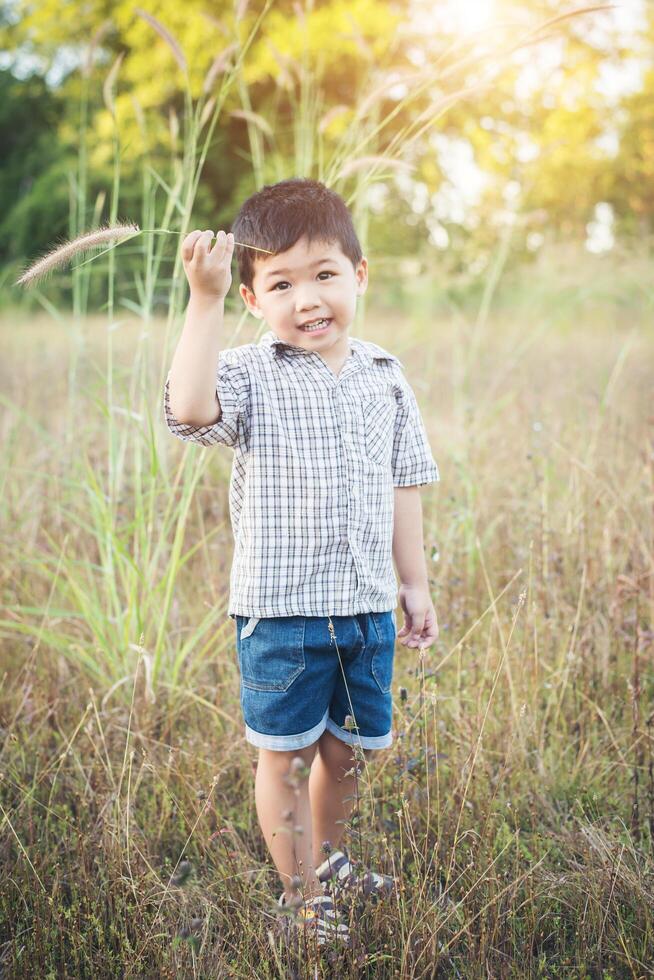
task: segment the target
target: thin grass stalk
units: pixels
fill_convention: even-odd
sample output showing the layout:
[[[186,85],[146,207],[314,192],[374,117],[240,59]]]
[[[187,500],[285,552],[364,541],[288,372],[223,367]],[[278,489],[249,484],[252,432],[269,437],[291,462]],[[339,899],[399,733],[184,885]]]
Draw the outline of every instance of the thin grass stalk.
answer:
[[[521,337],[513,347],[511,353],[502,361],[502,366],[495,374],[483,396],[478,399],[475,413],[468,426],[468,432],[471,439],[475,439],[479,434],[487,417],[502,396],[502,391],[506,391],[506,386],[519,370],[520,363],[531,348],[542,342],[547,332],[551,327],[551,317],[546,317],[540,321],[534,324],[528,336]],[[465,378],[466,386],[472,385],[473,372],[476,361],[468,356],[466,351]],[[470,342],[470,346],[476,341],[474,337]]]
[[[154,545],[156,495],[154,487],[156,476],[151,465],[147,465],[148,457],[151,453],[147,444],[138,439],[132,456],[133,498],[135,506],[135,516],[131,547],[136,567],[147,568],[149,582],[156,579],[156,569],[150,566],[149,555]],[[137,405],[137,410],[142,419],[147,418],[148,410],[146,395],[149,378],[149,359],[147,355],[150,343],[154,293],[164,245],[155,251],[153,236],[146,236],[143,246],[144,292],[142,307],[143,328],[140,332],[129,382],[128,406]],[[119,447],[118,480],[117,492],[121,495],[125,492],[128,484],[126,461],[128,454],[131,432],[129,426],[124,426]],[[156,190],[152,185],[150,172],[144,167],[143,174],[143,221],[149,223],[154,220],[156,212],[155,201]],[[148,611],[151,601],[151,590],[146,590],[144,617],[149,618]],[[165,223],[170,220],[172,205],[170,200],[166,199]],[[139,622],[138,629],[140,634],[143,625]]]
[[[82,71],[80,84],[78,162],[75,186],[75,197],[74,208],[70,215],[69,228],[70,239],[75,239],[86,225],[86,205],[88,172],[87,167],[88,148],[87,146],[89,81],[86,73]],[[72,277],[73,295],[73,314],[77,326],[86,311],[88,294],[88,275],[73,269]],[[77,362],[77,356],[79,352],[76,347],[76,356],[72,377],[73,387],[71,391],[74,395],[74,385]]]
[[[77,238],[85,224],[87,172],[88,83],[88,75],[84,70],[81,75],[79,113],[78,158],[76,175],[71,174],[70,179],[69,216],[69,239]],[[72,303],[73,307],[71,322],[72,348],[68,367],[65,436],[66,446],[71,449],[75,434],[77,369],[83,341],[82,317],[85,311],[84,275],[80,270],[72,269]],[[94,43],[92,38],[91,49]]]
[[[417,875],[420,873],[420,861],[421,855],[416,834],[417,829],[410,818],[411,802],[407,799],[404,805],[407,818],[406,821],[408,837],[411,845],[412,855]]]
[[[164,256],[165,240],[162,240],[156,249],[154,235],[145,234],[143,273],[143,286],[140,293],[140,305],[138,311],[144,322],[144,328],[139,336],[133,370],[130,375],[129,404],[135,404],[139,391],[141,395],[139,411],[142,416],[147,414],[148,408],[142,396],[147,390],[147,377],[148,362],[146,357],[153,313],[153,301],[159,273],[159,269]],[[152,227],[155,223],[156,209],[156,188],[153,187],[151,177],[155,171],[149,166],[145,166],[143,174],[144,185],[143,196],[143,216],[146,227]],[[181,176],[176,186],[170,189],[165,198],[165,206],[162,222],[165,229],[173,220],[178,191],[181,185]],[[121,461],[126,456],[129,442],[129,432],[126,431],[121,448]],[[139,447],[137,462],[137,479],[141,472],[142,455]]]
[[[353,147],[349,146],[344,154],[345,146],[341,146],[332,160],[332,166],[327,178],[330,186],[337,184],[336,173],[342,168],[345,159],[351,155],[359,156],[365,146],[373,140],[405,106],[414,100],[437,80],[435,75],[429,73],[424,81],[398,102],[394,109],[383,118],[382,122],[378,125]],[[408,145],[412,145],[439,117],[433,118],[434,108],[430,105],[418,118],[415,122],[406,127],[394,137],[390,145],[384,149],[384,156],[391,156],[391,152],[398,143],[405,153]],[[523,35],[521,39],[496,56],[489,68],[501,68],[502,61],[516,50],[537,42],[539,32],[555,21],[598,9],[593,7],[574,12],[564,18],[555,18],[543,24],[538,28]],[[479,83],[464,88],[440,100],[442,111],[459,101],[465,94],[472,94],[486,84],[490,84],[490,80],[486,83]],[[460,72],[469,63],[478,63],[479,57],[471,54],[461,59],[438,76],[439,83],[456,71]],[[412,129],[427,116],[429,120],[424,127],[412,136],[409,135]],[[359,133],[360,129],[356,125],[356,116],[350,131]]]
[[[190,829],[186,840],[180,849],[180,855],[168,878],[161,895],[161,899],[145,936],[138,951],[134,953],[134,957],[132,961],[134,965],[140,963],[142,955],[148,944],[151,935],[159,919],[164,902],[169,893],[176,872],[191,841],[200,822],[201,817],[204,811],[201,810]]]
[[[442,98],[436,105],[429,106],[399,133],[395,135],[384,151],[384,156],[389,155],[392,161],[396,146],[401,148],[401,152],[405,153],[424,133],[435,125],[446,111],[469,95],[475,94],[481,89],[488,87],[491,83],[492,78],[485,82],[481,82],[458,91]],[[372,178],[380,162],[367,175],[368,181]],[[426,119],[424,123],[417,131],[412,133],[413,129]],[[382,128],[386,121],[385,121],[377,128]],[[346,201],[352,201],[351,197]]]
[[[477,314],[474,323],[468,351],[469,362],[472,363],[477,354],[482,332],[486,327],[491,306],[508,259],[510,252],[510,247],[516,222],[514,212],[513,219],[501,231],[499,245],[495,251],[494,258],[484,285],[482,296]]]
[[[388,124],[424,91],[432,87],[435,81],[434,75],[427,75],[423,80],[398,102],[395,106],[380,122],[376,122],[369,131],[365,125],[357,125],[360,117],[360,108],[358,108],[344,138],[342,139],[332,157],[330,168],[327,172],[325,180],[330,187],[336,183],[338,174],[349,160],[360,157],[368,146]],[[405,130],[396,136],[394,142],[402,141]],[[384,157],[392,159],[386,147],[383,154]],[[364,101],[369,102],[370,95]]]
[[[11,817],[0,802],[0,809],[3,819],[3,825],[7,824],[16,841],[17,846],[21,854],[29,865],[32,872],[41,887],[42,893],[46,894],[48,890],[35,868],[25,847],[22,842],[20,834],[16,829],[11,821]]]
[[[148,581],[155,581],[157,576],[157,564],[151,560],[151,553],[156,550],[155,518],[156,498],[155,486],[157,475],[147,463],[151,450],[138,439],[133,454],[132,471],[134,484],[133,495],[136,509],[131,549],[136,566],[147,569]],[[130,374],[129,393],[129,406],[137,404],[140,417],[148,419],[149,438],[154,440],[155,436],[146,393],[149,389],[149,363],[148,352],[153,311],[153,298],[156,285],[159,265],[163,255],[163,243],[155,250],[153,236],[146,236],[144,251],[144,286],[141,308],[143,327],[139,335],[133,369]],[[143,171],[144,184],[143,201],[144,220],[152,221],[156,215],[155,200],[156,190],[152,185],[148,168]],[[131,428],[125,427],[122,431],[122,436],[119,453],[119,470],[121,477],[119,484],[119,492],[123,493],[127,482],[125,464],[132,436]],[[150,589],[141,597],[145,604],[144,617],[156,621],[157,614],[154,609],[149,614],[149,606],[154,604]],[[164,224],[171,220],[174,204],[169,195],[165,202]]]
[[[48,809],[53,810],[53,799],[56,787],[57,780],[66,759],[70,753],[73,745],[90,711],[91,705],[87,704],[71,735],[65,739],[65,747],[54,761],[56,767],[52,775],[52,780],[48,797],[47,804]]]
[[[99,649],[90,649],[88,657],[80,643],[73,644],[57,631],[48,636],[48,642],[71,662],[84,663],[86,669],[96,674],[100,664],[108,667],[113,678],[129,669],[125,653],[128,647],[131,627],[129,615],[139,610],[139,591],[141,578],[135,563],[130,560],[128,564],[122,561],[117,564],[113,577],[100,582],[92,575],[86,575],[82,579],[79,573],[85,566],[64,566],[65,579],[72,601],[65,601],[65,605],[78,608],[81,612],[83,620],[89,624]],[[88,467],[86,483],[90,488],[94,533],[99,545],[101,554],[100,565],[105,567],[107,551],[115,544],[116,553],[122,555],[124,551],[118,538],[107,531],[107,508],[102,491],[91,467]],[[127,597],[128,618],[123,616],[117,588],[119,581],[122,595]],[[183,531],[182,527],[173,544],[181,546]],[[170,571],[174,574],[178,569],[174,552]],[[105,688],[109,681],[98,676],[98,680]],[[189,505],[194,487],[191,486],[186,501]],[[25,627],[25,633],[34,633],[34,627]],[[153,679],[158,665],[153,663]],[[139,632],[143,631],[143,624],[139,622]],[[98,650],[103,654],[98,658]]]
[[[95,632],[104,642],[110,662],[121,671],[129,672],[126,656],[127,646],[125,635],[120,636],[123,604],[119,593],[116,570],[112,560],[113,549],[119,550],[114,509],[101,483],[102,475],[96,473],[89,461],[85,459],[86,484],[89,496],[94,532],[100,555],[100,565],[103,570],[111,568],[111,575],[105,574],[99,584],[94,578],[89,580],[83,602],[87,612],[97,623]],[[120,562],[117,567],[121,573],[123,566]],[[123,581],[123,593],[128,592]]]
[[[484,716],[478,733],[476,742],[469,765],[469,770],[465,786],[462,793],[461,804],[458,809],[457,821],[455,826],[449,866],[446,873],[446,883],[450,880],[456,852],[456,848],[465,802],[475,766],[477,756],[480,750],[484,730],[497,685],[507,656],[507,648],[503,647],[502,653],[494,675],[486,706]],[[517,617],[517,610],[513,619],[514,624]]]
[[[304,42],[301,48],[301,55],[299,72],[300,84],[300,109],[299,114],[294,121],[294,129],[295,163],[296,173],[303,174],[309,174],[313,171],[314,155],[314,135],[316,128],[317,95],[314,74],[310,69],[309,60],[309,46],[308,17],[296,7],[296,18],[300,24]],[[313,2],[306,4],[310,15],[313,11]],[[316,73],[320,78],[321,70],[319,66]]]
[[[154,538],[154,514],[150,511],[151,524],[145,530],[147,543],[152,549],[148,554],[151,567],[151,575],[154,577],[160,564],[164,559],[170,537],[174,530],[175,523],[178,519],[180,504],[174,502],[174,495],[180,482],[185,475],[184,463],[182,459],[170,490],[160,522],[161,531],[158,538]],[[199,541],[191,546],[180,561],[178,572],[202,545],[203,541]],[[148,427],[151,440],[155,438],[153,419],[148,415]],[[214,532],[210,532],[209,538],[221,528],[217,525]],[[151,501],[155,495],[155,488],[153,487],[151,493]]]
[[[433,748],[434,756],[435,792],[436,842],[436,847],[433,851],[433,856],[435,863],[435,873],[440,883],[441,841],[442,833],[440,816],[442,811],[440,776],[439,734],[437,712],[438,697],[435,689],[432,699],[432,726],[434,742]],[[434,687],[437,688],[438,682],[438,676],[434,674]]]
[[[370,110],[377,102],[377,96],[386,91],[386,82],[356,100],[356,105],[344,107],[349,111],[353,109],[353,117],[345,132],[341,137],[330,160],[329,168],[320,172],[325,174],[321,177],[328,186],[334,186],[335,174],[341,170],[345,162],[360,155],[357,141],[368,128],[367,124],[370,114]],[[406,96],[388,117],[389,121],[402,110],[404,103],[408,104],[417,93],[413,90],[412,94]],[[400,47],[400,37],[398,33],[389,48],[388,57],[391,64],[394,55]],[[424,88],[428,83],[421,74],[420,80]],[[372,78],[374,73],[369,73],[368,78]]]
[[[108,485],[108,499],[110,511],[110,527],[115,526],[116,476],[116,434],[114,421],[113,388],[113,330],[107,329],[107,375],[106,379],[107,391]],[[113,89],[123,58],[122,51],[115,61],[107,77],[103,90],[104,101],[112,117],[113,172],[110,211],[110,224],[114,225],[117,221],[121,166],[120,153],[120,140],[115,109]],[[108,287],[107,308],[109,324],[113,323],[114,311],[115,249],[109,252],[108,265]],[[107,546],[109,578],[113,580],[113,549]]]
[[[424,832],[425,838],[425,852],[423,856],[424,867],[427,867],[426,849],[430,834],[431,826],[431,805],[430,782],[429,752],[428,731],[425,691],[426,687],[425,668],[425,653],[422,645],[419,649],[420,693],[420,710],[423,723],[422,730],[423,742],[422,746],[423,750],[425,770],[426,814],[426,824]]]
[[[170,553],[170,559],[165,570],[163,583],[164,591],[160,616],[156,630],[156,637],[153,647],[154,677],[158,675],[160,664],[164,655],[165,641],[169,628],[169,618],[187,520],[197,485],[204,472],[207,462],[206,454],[197,461],[194,469],[187,466],[184,459],[180,462],[179,476],[183,473],[182,496],[175,513],[175,521],[174,536]]]
[[[251,155],[250,161],[255,177],[255,185],[257,189],[261,188],[265,182],[263,139],[261,129],[252,118],[254,114],[251,101],[249,97],[249,91],[240,70],[237,81],[239,96],[244,107],[244,118],[246,122]],[[271,141],[274,147],[274,140]]]
[[[654,854],[654,753],[652,747],[654,740],[654,712],[650,712],[645,721],[646,729],[647,778],[647,795],[648,809],[646,825],[649,832],[649,843],[650,855]]]
[[[136,7],[135,12],[153,27],[156,32],[161,36],[168,46],[172,53],[185,79],[185,88],[189,89],[187,60],[180,46],[174,37],[166,27],[154,16],[140,8]]]
[[[197,187],[206,155],[210,146],[214,127],[217,121],[220,109],[233,80],[237,80],[240,76],[245,57],[257,33],[260,24],[274,0],[266,0],[264,6],[243,45],[241,45],[237,34],[237,39],[231,47],[239,52],[236,62],[223,77],[223,81],[210,127],[205,138],[203,149],[196,172],[195,191]],[[198,119],[201,113],[200,107],[203,103],[205,92],[202,97],[198,106]],[[227,79],[227,85],[224,84]]]
[[[195,170],[193,170],[194,157],[187,153],[184,159],[184,172],[192,175],[186,190],[182,206],[183,219],[180,234],[186,234],[193,204],[202,171],[215,126],[225,98],[233,80],[237,77],[245,57],[256,35],[260,24],[274,0],[266,0],[264,6],[256,20],[244,44],[238,48],[239,53],[235,64],[223,77],[220,91]],[[183,287],[181,280],[182,263],[180,251],[177,248],[172,276],[173,282],[164,338],[164,350],[168,349],[172,324],[177,314],[180,294]],[[158,386],[158,390],[162,390],[164,384],[166,367],[162,358]]]
[[[492,606],[496,629],[502,648],[511,704],[511,718],[513,729],[517,728],[521,738],[522,734],[519,724],[518,707],[509,654],[509,649],[516,621],[525,599],[526,593],[521,591],[516,609],[511,625],[508,637],[505,642],[502,625],[498,612],[498,605],[495,601]],[[476,538],[476,546],[478,551],[480,564],[489,598],[493,602],[493,592],[490,578],[484,558],[484,550],[478,538]],[[518,576],[522,574],[522,567],[517,572]],[[526,751],[523,743],[522,748]]]
[[[330,616],[328,619],[328,628],[330,635],[330,644],[333,640],[336,649],[339,665],[347,696],[350,715],[354,726],[347,731],[352,735],[352,731],[356,730],[356,736],[358,742],[352,744],[355,771],[358,764],[356,749],[358,749],[363,757],[363,762],[366,766],[367,761],[363,755],[358,723],[356,717],[351,698],[334,626]],[[371,787],[371,780],[368,780],[368,787],[372,812],[374,812],[374,800]],[[363,850],[361,835],[359,841],[360,849],[360,860],[365,861]],[[355,800],[358,807],[358,796],[355,796]],[[361,834],[360,827],[359,829],[359,836]]]
[[[554,716],[551,723],[552,727],[556,729],[559,719],[568,684],[574,653],[584,601],[587,571],[587,567],[584,563],[581,572],[581,578],[577,600],[577,605],[569,645],[566,636],[561,649],[561,658],[556,669],[557,676],[562,673],[558,696],[554,688],[545,709],[545,719],[549,718],[552,705],[556,702]]]
[[[633,654],[632,675],[628,685],[631,704],[632,726],[631,732],[633,749],[632,776],[632,803],[630,825],[630,832],[637,844],[641,842],[640,785],[640,772],[645,770],[642,738],[640,734],[640,703],[642,691],[640,679],[641,675],[640,661],[639,622],[640,613],[639,604],[639,593],[635,594],[635,611],[634,615],[635,625],[633,640]]]
[[[116,583],[116,570],[113,565],[113,549],[108,538],[104,548],[104,563],[109,572],[110,592],[112,596],[114,608],[114,615],[118,624],[120,621],[119,605],[115,587]],[[115,496],[116,482],[114,475],[116,471],[113,465],[114,455],[112,451],[110,470],[110,496]],[[111,391],[113,364],[113,349],[110,338],[108,359],[108,378]],[[138,608],[134,603],[135,594],[134,588],[129,586],[127,581],[123,580],[123,586],[130,597],[130,608]],[[117,200],[117,191],[119,176],[118,164],[114,169],[115,188],[114,205]],[[110,393],[110,429],[113,425],[112,398]],[[113,264],[110,268],[110,281],[112,290],[114,270]],[[109,533],[107,521],[103,519],[102,524],[105,529],[105,533]],[[139,374],[134,371],[131,376],[133,384]],[[126,443],[128,436],[126,435],[124,447],[126,451]],[[158,657],[155,661],[155,667],[158,666]],[[140,478],[137,472],[137,483]],[[110,296],[110,311],[112,305]],[[110,440],[110,445],[113,445],[113,440]],[[123,640],[128,639],[124,635]]]
[[[448,653],[440,661],[436,666],[434,670],[435,674],[439,672],[455,653],[459,652],[468,639],[475,631],[477,627],[503,596],[513,584],[513,583],[522,572],[520,568],[506,584],[491,603],[487,607],[475,620]]]
[[[170,687],[174,690],[181,686],[183,680],[187,685],[191,685],[197,672],[204,664],[206,658],[216,654],[215,632],[227,613],[225,600],[215,603],[205,614],[188,634],[185,640],[180,644],[170,667],[169,680]],[[190,555],[186,553],[182,561],[181,568]],[[182,668],[186,669],[182,679]],[[190,658],[195,652],[195,659]]]
[[[397,144],[401,144],[401,152],[405,153],[419,137],[438,121],[450,106],[461,100],[463,93],[456,93],[443,100],[443,104],[439,112],[434,112],[432,108],[426,109],[422,116],[428,116],[428,122],[415,134],[410,139],[404,136],[404,132],[393,137],[389,145],[379,159],[379,163],[374,165],[368,170],[365,180],[359,184],[358,190],[359,194],[365,189],[375,176],[377,171],[382,166],[382,161],[387,165],[395,162],[393,158],[387,158],[388,153]],[[354,193],[349,196],[345,196],[346,203],[350,206],[356,197]],[[409,125],[404,129],[409,130],[413,127]],[[338,174],[335,180],[338,184]],[[468,94],[472,94],[472,90]]]
[[[443,951],[445,951],[455,943],[463,933],[469,930],[470,925],[474,922],[493,904],[497,904],[499,899],[510,889],[514,889],[516,885],[520,883],[530,876],[546,859],[549,849],[538,861],[516,879],[506,885],[473,915],[443,946]],[[510,840],[501,850],[491,863],[484,873],[485,874],[500,858],[511,842]],[[478,879],[464,896],[464,899],[467,898],[482,879]],[[444,926],[454,913],[450,912],[440,925]]]

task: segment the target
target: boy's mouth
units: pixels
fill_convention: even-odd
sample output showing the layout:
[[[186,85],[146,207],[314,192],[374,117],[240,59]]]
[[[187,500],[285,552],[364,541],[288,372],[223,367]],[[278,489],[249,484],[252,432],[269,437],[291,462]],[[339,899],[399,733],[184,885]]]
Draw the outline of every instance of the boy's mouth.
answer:
[[[330,317],[326,319],[322,319],[309,322],[300,326],[299,329],[308,334],[321,334],[327,331],[332,321]]]

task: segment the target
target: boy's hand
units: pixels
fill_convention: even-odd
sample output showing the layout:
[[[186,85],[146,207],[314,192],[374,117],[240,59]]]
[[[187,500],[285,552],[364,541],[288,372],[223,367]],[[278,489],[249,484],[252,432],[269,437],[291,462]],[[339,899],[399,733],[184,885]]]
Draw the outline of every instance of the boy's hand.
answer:
[[[427,588],[399,585],[399,598],[401,607],[405,614],[405,624],[397,633],[398,638],[405,637],[399,641],[404,645],[411,647],[430,647],[438,637],[439,631],[436,613]]]
[[[214,248],[209,250],[213,234],[211,230],[201,231],[195,230],[187,235],[182,244],[181,253],[185,272],[193,295],[213,299],[222,299],[227,295],[232,281],[231,272],[231,263],[234,246],[234,237],[232,233],[227,234],[222,230],[218,231]]]

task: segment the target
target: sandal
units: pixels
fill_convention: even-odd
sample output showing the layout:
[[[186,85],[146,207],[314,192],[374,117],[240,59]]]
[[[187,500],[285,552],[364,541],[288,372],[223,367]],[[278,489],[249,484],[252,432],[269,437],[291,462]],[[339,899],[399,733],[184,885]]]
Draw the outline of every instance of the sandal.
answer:
[[[334,903],[329,895],[321,895],[304,901],[298,908],[292,925],[314,932],[319,946],[323,946],[330,940],[335,940],[348,946],[350,945],[350,932],[348,926],[337,913],[334,907]],[[281,892],[277,904],[280,908],[287,909],[285,892]]]
[[[370,871],[358,876],[353,869],[350,860],[343,851],[335,850],[330,853],[326,859],[316,870],[317,877],[327,886],[332,881],[338,893],[350,894],[355,893],[364,898],[371,898],[375,900],[392,895],[396,891],[397,882],[394,877]]]

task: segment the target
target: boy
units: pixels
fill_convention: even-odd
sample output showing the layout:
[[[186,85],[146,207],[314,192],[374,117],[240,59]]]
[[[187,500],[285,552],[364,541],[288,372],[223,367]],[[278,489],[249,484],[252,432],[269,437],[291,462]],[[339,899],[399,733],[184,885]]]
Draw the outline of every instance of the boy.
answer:
[[[186,319],[165,386],[164,409],[168,429],[181,440],[227,445],[235,451],[230,488],[230,513],[235,545],[230,581],[229,616],[235,620],[246,739],[260,750],[254,790],[259,823],[284,887],[279,904],[297,903],[298,876],[304,900],[297,914],[315,927],[321,943],[328,934],[348,942],[347,925],[339,923],[325,884],[332,877],[351,883],[353,876],[346,854],[329,848],[339,842],[353,805],[353,745],[366,756],[391,744],[392,681],[398,592],[391,557],[400,575],[399,599],[406,623],[397,635],[407,647],[429,647],[438,636],[437,618],[430,596],[423,547],[419,485],[440,480],[417,404],[398,359],[375,344],[348,337],[358,298],[367,288],[367,265],[343,199],[318,181],[296,178],[266,186],[243,203],[229,234],[219,231],[211,251],[212,231],[191,231],[182,244],[182,259],[191,290]],[[235,240],[260,250],[236,246],[241,295],[249,311],[271,328],[258,342],[222,351],[224,300],[231,283],[230,267]],[[388,876],[368,873],[364,890],[374,894],[388,887]],[[299,777],[297,756],[310,768],[308,782]]]

